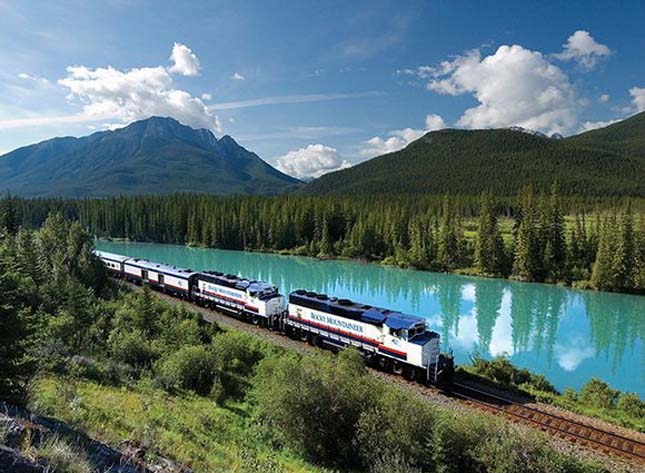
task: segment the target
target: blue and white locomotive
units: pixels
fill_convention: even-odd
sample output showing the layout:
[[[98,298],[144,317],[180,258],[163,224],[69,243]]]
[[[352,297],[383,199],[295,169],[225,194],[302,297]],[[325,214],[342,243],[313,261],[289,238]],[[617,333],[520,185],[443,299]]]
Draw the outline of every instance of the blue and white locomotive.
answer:
[[[360,350],[369,365],[402,374],[406,379],[445,385],[451,384],[454,369],[452,357],[440,353],[440,335],[428,329],[425,319],[394,311],[302,290],[293,291],[287,300],[272,284],[214,271],[201,272],[111,253],[96,251],[97,256],[104,262],[110,274],[137,284],[146,284],[153,288],[195,303],[232,314],[248,321],[316,345],[338,349],[353,346]]]
[[[238,277],[234,275],[217,272],[199,272],[195,278],[192,290],[193,300],[198,303],[218,309],[244,316],[253,323],[263,326],[273,327],[278,321],[284,311],[285,299],[278,291],[277,287],[268,283]]]

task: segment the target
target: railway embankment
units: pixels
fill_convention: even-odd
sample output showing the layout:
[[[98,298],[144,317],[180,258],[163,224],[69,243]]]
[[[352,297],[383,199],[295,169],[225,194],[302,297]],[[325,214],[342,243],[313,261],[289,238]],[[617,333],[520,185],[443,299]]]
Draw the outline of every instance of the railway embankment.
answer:
[[[463,413],[475,411],[482,412],[506,419],[517,428],[543,432],[549,436],[549,444],[558,451],[583,459],[589,459],[602,463],[611,471],[645,471],[645,435],[593,418],[577,414],[524,397],[515,393],[472,382],[458,383],[452,392],[408,382],[400,376],[372,369],[373,376],[400,387],[440,407]],[[153,292],[155,296],[169,303],[185,306],[199,313],[207,321],[255,336],[291,351],[309,355],[318,352],[320,348],[308,344],[207,308],[200,307],[159,292]],[[133,290],[142,290],[139,286],[127,283]]]

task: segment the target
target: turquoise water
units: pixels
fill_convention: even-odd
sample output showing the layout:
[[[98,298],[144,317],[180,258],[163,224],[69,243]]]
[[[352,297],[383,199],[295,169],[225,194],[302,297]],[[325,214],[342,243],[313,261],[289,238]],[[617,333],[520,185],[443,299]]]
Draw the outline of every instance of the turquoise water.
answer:
[[[487,357],[507,353],[515,364],[545,375],[559,390],[569,386],[578,389],[593,376],[599,377],[616,388],[637,393],[645,399],[645,354],[642,349],[645,332],[645,297],[630,295],[583,291],[543,284],[518,283],[504,280],[468,277],[385,267],[375,264],[346,261],[321,261],[311,258],[155,244],[97,241],[97,249],[203,270],[210,269],[273,282],[286,293],[298,287],[399,310],[425,317],[433,329],[441,333],[444,346],[454,351],[457,363],[468,361],[471,354],[478,353]]]

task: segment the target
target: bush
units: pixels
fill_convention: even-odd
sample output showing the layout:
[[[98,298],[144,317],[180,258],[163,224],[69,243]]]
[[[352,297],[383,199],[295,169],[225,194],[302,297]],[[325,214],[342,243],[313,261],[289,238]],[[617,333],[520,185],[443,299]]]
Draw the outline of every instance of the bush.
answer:
[[[398,389],[388,387],[382,395],[377,398],[375,407],[362,411],[357,427],[355,443],[358,451],[365,463],[378,470],[377,465],[392,464],[397,466],[401,471],[405,471],[405,465],[423,468],[431,468],[431,461],[432,453],[430,447],[435,418],[434,410],[425,402]]]
[[[215,359],[215,367],[219,377],[219,381],[223,389],[225,397],[242,398],[246,393],[249,386],[248,378],[254,371],[258,363],[268,354],[276,351],[256,338],[239,332],[226,332],[214,337],[212,344],[212,349]]]
[[[97,361],[91,358],[77,355],[74,355],[68,363],[68,370],[71,376],[85,378],[101,382],[105,379],[106,375],[105,368]]]
[[[556,389],[548,381],[544,376],[531,373],[529,370],[518,368],[512,365],[507,356],[503,355],[495,357],[493,360],[487,360],[477,355],[472,357],[472,363],[473,371],[478,375],[506,386],[514,386],[518,387],[524,384],[540,391],[556,394]]]
[[[636,393],[621,393],[618,399],[617,405],[617,409],[621,411],[635,420],[645,418],[645,404]]]
[[[615,406],[619,393],[619,391],[610,388],[608,384],[597,378],[592,378],[589,382],[584,385],[580,391],[578,397],[579,402],[593,407],[604,409],[611,409]]]
[[[220,378],[216,377],[214,380],[210,393],[210,398],[219,406],[223,405],[227,397],[227,394],[224,386]]]
[[[191,390],[201,395],[207,395],[211,392],[215,375],[215,359],[213,353],[204,346],[188,346],[180,349],[166,358],[161,364],[158,370],[159,378],[163,386],[167,389],[171,389],[182,388]]]
[[[312,460],[323,463],[355,467],[361,465],[353,441],[359,420],[364,412],[375,407],[380,385],[367,373],[359,353],[354,350],[343,350],[336,358],[328,354],[312,357],[299,357],[292,354],[268,358],[260,362],[253,384],[252,396],[256,406],[256,416],[264,423],[276,431],[284,442],[299,449]]]
[[[150,366],[154,360],[158,358],[158,354],[142,331],[136,329],[131,331],[122,331],[118,330],[111,333],[109,341],[110,351],[114,359],[128,364],[134,367],[140,368]]]

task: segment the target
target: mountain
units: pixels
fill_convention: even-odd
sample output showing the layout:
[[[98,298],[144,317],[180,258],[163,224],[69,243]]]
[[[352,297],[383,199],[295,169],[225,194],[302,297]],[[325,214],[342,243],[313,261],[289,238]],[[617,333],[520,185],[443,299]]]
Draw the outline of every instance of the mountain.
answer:
[[[255,154],[242,147],[230,135],[218,139],[207,129],[191,129],[171,118],[152,117],[113,131],[104,131],[80,138],[69,137],[52,139],[18,149],[0,157],[0,192],[29,197],[56,196],[75,198],[135,194],[162,194],[180,192],[192,192],[222,194],[274,194],[301,187],[301,182],[275,169]]]
[[[302,192],[309,194],[377,194],[388,193],[417,194],[421,193],[438,194],[450,193],[472,195],[489,189],[499,195],[515,195],[523,187],[529,184],[540,190],[548,189],[556,180],[563,194],[589,196],[626,196],[645,197],[645,112],[604,128],[591,131],[567,138],[550,138],[516,129],[472,130],[459,130],[449,129],[431,132],[399,151],[377,157],[350,168],[324,175],[307,185]]]

